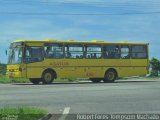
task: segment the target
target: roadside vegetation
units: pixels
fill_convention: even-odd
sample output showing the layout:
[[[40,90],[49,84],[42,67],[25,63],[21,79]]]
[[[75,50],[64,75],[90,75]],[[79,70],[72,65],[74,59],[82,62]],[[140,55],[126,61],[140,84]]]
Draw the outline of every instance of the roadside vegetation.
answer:
[[[150,61],[150,65],[151,69],[150,73],[150,77],[158,77],[160,72],[160,60],[156,59],[157,58],[152,58]]]
[[[28,83],[30,81],[28,79],[22,78],[9,78],[4,75],[0,74],[0,83],[5,83],[3,84],[8,83]]]
[[[17,108],[13,108],[7,107],[9,108],[1,108],[0,111],[0,120],[37,120],[45,116],[46,114],[47,116],[47,111],[42,109],[34,108],[25,107]]]
[[[0,63],[0,74],[5,75],[6,71],[6,64],[4,64]]]

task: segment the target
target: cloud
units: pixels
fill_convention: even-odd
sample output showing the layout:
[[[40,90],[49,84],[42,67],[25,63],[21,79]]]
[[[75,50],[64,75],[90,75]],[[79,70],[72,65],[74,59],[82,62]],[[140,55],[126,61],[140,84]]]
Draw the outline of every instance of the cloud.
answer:
[[[33,20],[28,20],[18,21],[20,20],[9,22],[9,21],[5,23],[0,28],[4,30],[0,33],[1,38],[0,39],[0,44],[7,44],[7,43],[17,39],[31,39],[29,40],[35,39],[39,39],[37,40],[44,39],[69,39],[82,38],[88,34],[89,32],[86,30],[82,28],[78,28],[75,26],[74,25],[70,27],[65,27],[62,25],[56,25],[57,23],[53,21],[52,22],[49,20],[45,20],[31,19]]]

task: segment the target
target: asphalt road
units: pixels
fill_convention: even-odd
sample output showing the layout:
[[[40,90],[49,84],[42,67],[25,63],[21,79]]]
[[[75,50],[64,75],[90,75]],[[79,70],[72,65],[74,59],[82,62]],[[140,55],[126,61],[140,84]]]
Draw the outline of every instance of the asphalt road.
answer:
[[[137,80],[131,79],[133,80],[128,80],[118,81],[115,83],[89,83],[91,82],[73,83],[68,84],[62,83],[57,83],[49,85],[43,85],[21,84],[0,84],[0,107],[7,107],[5,106],[14,107],[29,106],[41,108],[48,110],[51,113],[61,114],[66,111],[70,114],[75,113],[97,113],[101,114],[120,113],[160,113],[160,80]]]

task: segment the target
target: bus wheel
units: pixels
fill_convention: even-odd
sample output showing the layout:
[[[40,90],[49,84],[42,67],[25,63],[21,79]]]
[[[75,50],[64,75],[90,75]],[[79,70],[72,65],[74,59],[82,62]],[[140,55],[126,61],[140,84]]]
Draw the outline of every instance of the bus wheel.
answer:
[[[39,84],[41,81],[41,79],[33,78],[28,79],[31,81],[29,82],[32,82],[34,84]]]
[[[98,83],[103,79],[95,78],[90,78],[90,80],[94,83]]]
[[[53,82],[54,78],[54,73],[52,71],[48,70],[47,70],[43,72],[42,79],[43,84],[51,84]]]
[[[115,70],[109,70],[105,73],[104,80],[103,81],[107,83],[113,83],[117,77],[117,74]]]

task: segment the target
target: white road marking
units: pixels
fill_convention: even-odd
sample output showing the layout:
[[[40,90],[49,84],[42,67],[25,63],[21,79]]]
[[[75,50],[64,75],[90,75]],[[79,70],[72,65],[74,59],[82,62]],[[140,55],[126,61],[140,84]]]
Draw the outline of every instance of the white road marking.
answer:
[[[65,107],[61,117],[60,116],[59,120],[65,120],[68,114],[69,114],[70,108],[71,107]]]
[[[70,108],[71,107],[65,107],[64,111],[63,112],[63,116],[65,114],[69,114]]]

